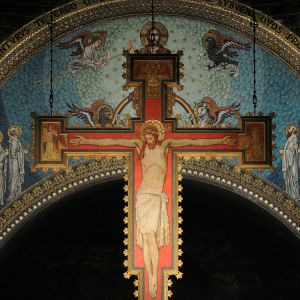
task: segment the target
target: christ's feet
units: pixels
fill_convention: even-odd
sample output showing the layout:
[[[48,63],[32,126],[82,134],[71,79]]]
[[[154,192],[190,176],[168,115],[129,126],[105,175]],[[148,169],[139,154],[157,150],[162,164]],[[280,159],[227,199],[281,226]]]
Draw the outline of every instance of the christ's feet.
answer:
[[[149,281],[149,291],[150,295],[152,298],[156,298],[157,294],[157,278],[156,278],[153,276],[152,276]]]

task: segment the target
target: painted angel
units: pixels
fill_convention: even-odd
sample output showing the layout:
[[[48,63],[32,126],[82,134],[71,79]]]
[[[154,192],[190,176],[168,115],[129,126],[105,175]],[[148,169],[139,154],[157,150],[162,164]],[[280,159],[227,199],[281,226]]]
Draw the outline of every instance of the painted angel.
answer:
[[[68,66],[73,73],[80,69],[92,68],[96,69],[101,68],[109,62],[110,58],[110,52],[104,48],[107,36],[107,31],[97,31],[93,32],[83,32],[73,37],[69,40],[65,42],[59,44],[59,49],[66,49],[73,48],[74,50],[70,55],[76,57],[74,60],[70,61]],[[100,50],[102,47],[104,54],[100,55]]]
[[[238,66],[239,62],[235,59],[238,55],[237,50],[249,50],[251,46],[247,43],[242,43],[229,36],[223,35],[219,32],[215,30],[210,30],[202,37],[202,44],[207,53],[200,55],[198,59],[200,66],[206,69],[206,70],[217,71],[228,69],[230,70],[230,75],[234,77],[238,76],[239,70]],[[204,60],[208,59],[212,64],[206,64],[205,66]]]
[[[209,97],[205,97],[199,102],[195,103],[194,111],[194,115],[197,122],[197,124],[200,128],[211,127],[215,127],[218,125],[222,125],[227,118],[234,116],[238,114],[240,104],[233,104],[229,106],[219,107],[214,99]]]
[[[80,119],[86,124],[93,128],[98,127],[111,127],[112,124],[113,110],[111,106],[105,103],[105,101],[101,99],[97,99],[91,106],[92,107],[79,107],[73,104],[67,106],[70,108],[69,113],[71,113],[73,117],[74,116]]]

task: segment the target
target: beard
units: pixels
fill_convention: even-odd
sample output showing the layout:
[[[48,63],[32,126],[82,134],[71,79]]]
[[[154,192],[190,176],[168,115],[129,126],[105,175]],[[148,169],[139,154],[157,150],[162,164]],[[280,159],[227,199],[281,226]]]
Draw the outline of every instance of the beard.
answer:
[[[154,142],[150,143],[147,143],[149,149],[152,150],[155,148],[156,144],[155,140]]]

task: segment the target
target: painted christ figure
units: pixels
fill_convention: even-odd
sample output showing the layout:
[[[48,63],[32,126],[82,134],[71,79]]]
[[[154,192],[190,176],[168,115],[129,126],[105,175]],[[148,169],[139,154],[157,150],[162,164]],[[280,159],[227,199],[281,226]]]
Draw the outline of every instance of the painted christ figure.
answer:
[[[173,147],[194,146],[207,146],[212,145],[235,144],[235,140],[228,136],[218,139],[183,139],[179,140],[173,139],[164,139],[165,133],[163,124],[157,120],[148,120],[143,124],[140,134],[140,139],[89,139],[79,136],[71,140],[71,144],[76,145],[82,144],[86,145],[115,146],[135,147],[138,153],[141,163],[142,180],[139,188],[136,194],[136,201],[137,245],[143,249],[143,254],[144,264],[148,277],[148,284],[150,296],[154,298],[157,296],[159,252],[160,248],[168,245],[170,237],[169,227],[169,219],[167,211],[167,205],[168,199],[167,194],[163,192],[163,189],[167,171],[167,155],[169,148]]]

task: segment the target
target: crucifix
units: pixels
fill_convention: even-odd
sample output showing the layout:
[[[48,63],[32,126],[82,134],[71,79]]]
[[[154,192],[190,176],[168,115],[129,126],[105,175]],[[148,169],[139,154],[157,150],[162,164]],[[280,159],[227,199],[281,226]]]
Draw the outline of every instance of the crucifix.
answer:
[[[243,154],[243,165],[270,166],[270,143],[267,138],[270,128],[269,118],[249,117],[242,118],[243,124],[242,129],[201,130],[177,128],[176,120],[171,118],[167,113],[168,109],[167,97],[170,90],[179,84],[179,54],[133,54],[127,56],[127,86],[140,87],[142,92],[140,104],[140,118],[132,119],[132,128],[126,129],[81,129],[67,128],[65,117],[36,117],[37,138],[36,157],[37,166],[62,165],[66,163],[65,155],[80,152],[84,153],[96,151],[117,151],[133,153],[133,167],[134,171],[129,181],[133,183],[129,206],[133,211],[128,222],[128,274],[139,276],[139,300],[167,299],[167,286],[168,276],[178,272],[178,257],[174,250],[178,248],[178,234],[173,230],[177,227],[176,208],[173,197],[174,191],[174,174],[171,174],[173,151],[221,151],[226,157],[226,152],[238,152]],[[54,125],[50,128],[55,131],[55,141],[49,138],[43,140],[42,130],[46,125]],[[45,160],[42,149],[55,148],[56,154]]]

